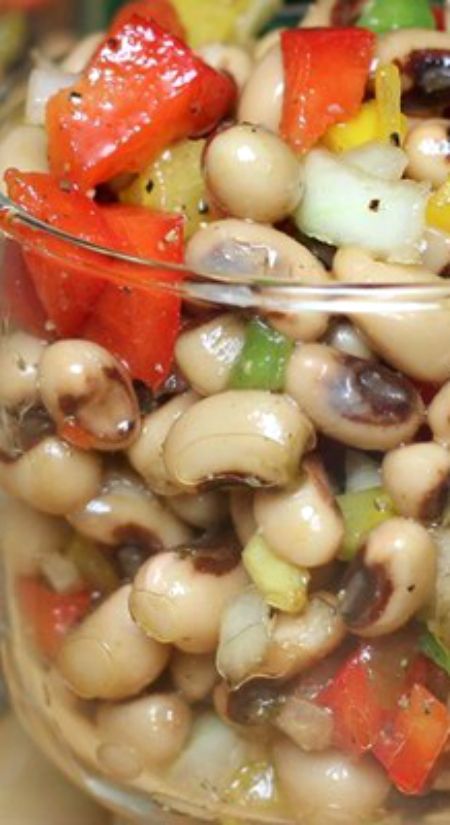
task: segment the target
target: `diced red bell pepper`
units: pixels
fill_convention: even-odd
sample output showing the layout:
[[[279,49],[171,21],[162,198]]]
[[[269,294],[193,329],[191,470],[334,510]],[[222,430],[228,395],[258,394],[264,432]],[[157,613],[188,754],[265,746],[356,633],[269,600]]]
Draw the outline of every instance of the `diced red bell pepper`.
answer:
[[[164,148],[177,140],[206,133],[228,114],[236,99],[236,86],[232,79],[206,65],[188,46],[152,21],[134,15],[102,43],[80,79],[74,86],[58,93],[50,100],[47,109],[47,128],[49,140],[49,155],[51,170],[59,179],[68,180],[87,190],[122,173],[140,171]]]
[[[134,2],[129,2],[119,10],[114,19],[110,31],[110,35],[121,29],[125,23],[129,21],[135,14],[143,18],[155,21],[158,25],[170,32],[177,37],[184,40],[186,33],[178,14],[175,8],[169,0],[134,0]]]
[[[432,12],[435,18],[436,26],[439,31],[445,31],[446,29],[445,10],[440,6],[433,5],[432,8]]]
[[[81,621],[87,613],[91,604],[91,595],[89,591],[85,590],[71,594],[57,594],[36,579],[23,577],[17,581],[17,586],[21,609],[29,625],[32,638],[42,654],[50,659],[55,657],[65,636],[73,626]]]
[[[390,726],[383,730],[374,748],[373,753],[386,769],[391,780],[400,791],[406,794],[419,794],[425,790],[437,762],[447,743],[450,733],[450,716],[446,706],[435,698],[426,688],[419,684],[415,684],[409,695],[402,700]]]
[[[83,330],[85,337],[102,345],[122,359],[127,365],[133,377],[155,388],[165,380],[172,364],[174,348],[180,324],[181,300],[175,293],[164,289],[143,289],[133,285],[123,287],[110,284],[103,292]],[[169,265],[183,263],[183,221],[182,216],[151,212],[147,209],[131,206],[113,206],[103,208],[104,215],[113,231],[120,235],[126,243],[131,254],[150,260],[166,261]],[[169,284],[180,280],[180,273],[169,268],[156,268],[151,271],[152,280]],[[142,276],[148,276],[148,270],[142,266]]]
[[[30,244],[30,248],[24,248],[24,254],[36,291],[57,335],[68,336],[76,335],[104,286],[103,281],[89,274],[96,269],[94,253],[73,246],[69,247],[65,241],[48,233],[37,234],[22,227],[18,231]],[[117,249],[117,240],[103,216],[100,208],[92,201],[76,191],[64,191],[52,176],[40,173],[21,173],[16,170],[8,170],[5,176],[10,198],[32,216],[54,227],[80,239],[101,246]],[[39,247],[45,254],[38,252]]]
[[[0,313],[5,320],[11,322],[30,334],[43,338],[50,337],[46,326],[47,316],[38,297],[26,265],[21,247],[17,242],[5,239],[2,266],[2,277],[0,285]]]
[[[316,699],[317,703],[330,709],[333,713],[335,744],[346,751],[359,755],[371,749],[377,741],[386,714],[382,708],[377,686],[373,679],[364,654],[364,648],[360,648],[343,666],[333,679],[330,685],[326,687]]]
[[[367,30],[354,28],[326,28],[322,29],[293,29],[283,32],[281,40],[285,79],[285,89],[281,124],[280,129],[282,137],[298,152],[305,152],[313,146],[331,125],[347,120],[356,114],[362,103],[374,50],[375,36]]]

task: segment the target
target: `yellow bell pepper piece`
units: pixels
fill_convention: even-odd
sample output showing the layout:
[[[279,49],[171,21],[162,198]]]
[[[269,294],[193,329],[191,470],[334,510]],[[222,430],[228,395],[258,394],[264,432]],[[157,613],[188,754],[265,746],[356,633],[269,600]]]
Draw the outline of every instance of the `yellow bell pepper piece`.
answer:
[[[213,217],[207,198],[206,187],[202,171],[202,157],[206,140],[186,140],[175,144],[166,150],[125,189],[120,192],[119,198],[121,202],[167,212],[179,212],[185,217],[185,238],[190,238],[202,225]]]
[[[186,31],[188,43],[194,48],[213,42],[245,42],[265,24],[282,5],[281,0],[172,0]]]
[[[399,69],[394,63],[380,65],[376,71],[375,82],[376,102],[377,104],[380,139],[385,142],[400,145],[404,136],[403,131],[403,118],[401,110],[401,78]]]
[[[430,196],[427,207],[426,218],[428,224],[450,234],[450,174],[446,182],[435,192]]]
[[[275,554],[261,535],[255,534],[245,547],[242,556],[243,563],[250,577],[265,600],[269,605],[284,612],[295,614],[301,611],[305,607],[307,600],[307,588],[310,576],[307,572],[280,558]]]
[[[379,113],[379,105],[376,100],[372,100],[362,105],[357,115],[347,122],[334,125],[328,129],[323,139],[324,144],[331,152],[340,153],[354,149],[373,141],[382,141],[384,133]],[[401,115],[401,140],[406,136],[407,126],[407,118]]]

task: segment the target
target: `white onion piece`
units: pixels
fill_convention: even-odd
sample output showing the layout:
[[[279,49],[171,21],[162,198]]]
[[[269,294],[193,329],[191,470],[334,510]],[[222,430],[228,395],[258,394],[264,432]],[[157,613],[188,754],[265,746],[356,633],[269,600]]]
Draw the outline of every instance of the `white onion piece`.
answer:
[[[391,181],[398,181],[403,177],[409,161],[407,154],[401,148],[374,141],[346,152],[340,155],[340,159],[351,166],[381,179]]]
[[[348,450],[346,454],[345,470],[346,478],[346,492],[356,492],[369,489],[380,486],[381,481],[380,466],[376,460],[362,451]]]
[[[407,180],[395,181],[386,181],[355,168],[325,150],[317,149],[309,152],[304,161],[304,197],[295,215],[296,224],[305,234],[339,247],[353,245],[393,262],[414,263],[420,259],[420,246],[425,226],[425,209],[430,189],[428,185]]]
[[[19,125],[8,131],[0,142],[0,190],[6,194],[6,185],[4,181],[4,175],[7,169],[16,168],[23,172],[48,172],[47,145],[46,133],[41,127],[26,125]]]
[[[331,747],[333,738],[334,726],[332,713],[327,709],[294,694],[288,697],[275,719],[276,727],[285,734],[299,747],[306,752],[326,750]]]
[[[60,594],[67,594],[76,592],[82,589],[84,583],[74,562],[70,559],[58,553],[54,553],[43,559],[41,566],[41,572],[44,577],[51,586],[53,590]]]
[[[226,609],[222,617],[219,644],[216,659],[216,667],[221,676],[234,685],[238,685],[250,675],[255,673],[265,657],[269,646],[271,625],[270,620],[270,608],[255,588],[249,588],[232,600]]]
[[[175,788],[182,795],[187,794],[189,798],[194,798],[198,801],[217,802],[217,796],[228,787],[237,770],[247,761],[247,745],[236,733],[234,729],[223,722],[213,713],[207,712],[199,716],[194,723],[190,738],[183,752],[172,765],[166,778],[168,785]]]
[[[326,342],[331,346],[343,353],[362,359],[371,360],[374,356],[359,330],[348,320],[339,320],[330,329],[326,337]]]
[[[46,107],[50,98],[62,89],[70,87],[79,79],[79,75],[63,72],[57,68],[34,68],[30,75],[28,84],[25,117],[26,122],[31,125],[45,125],[45,119]]]

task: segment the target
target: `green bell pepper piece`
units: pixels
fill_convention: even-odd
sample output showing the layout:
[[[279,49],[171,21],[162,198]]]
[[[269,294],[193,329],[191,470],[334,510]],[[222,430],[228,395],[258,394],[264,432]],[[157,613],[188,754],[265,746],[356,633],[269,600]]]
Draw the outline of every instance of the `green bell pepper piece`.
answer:
[[[381,486],[370,489],[347,493],[337,496],[337,502],[344,518],[345,530],[344,539],[339,556],[343,561],[351,561],[363,544],[368,534],[383,522],[396,515],[391,498]]]
[[[449,675],[450,675],[450,650],[428,629],[422,636],[420,640],[420,649],[423,654]]]
[[[262,595],[267,604],[284,612],[293,614],[298,613],[306,606],[308,596],[307,589],[310,577],[308,572],[278,557],[272,550],[261,535],[255,534],[245,547],[242,556],[243,565],[255,585]]]
[[[428,0],[370,0],[358,21],[357,25],[379,34],[398,29],[411,28],[435,29],[436,25],[434,16],[431,10]]]
[[[279,391],[283,389],[286,367],[294,347],[294,343],[285,336],[271,327],[261,319],[256,318],[249,322],[246,333],[246,338],[242,352],[233,370],[230,381],[230,389],[257,389]]]

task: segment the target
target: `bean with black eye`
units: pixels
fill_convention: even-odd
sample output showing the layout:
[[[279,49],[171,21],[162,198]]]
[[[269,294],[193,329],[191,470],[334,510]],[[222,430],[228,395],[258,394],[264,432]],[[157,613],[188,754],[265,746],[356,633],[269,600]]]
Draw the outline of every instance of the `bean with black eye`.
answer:
[[[439,119],[431,119],[417,123],[409,132],[405,143],[405,147],[409,160],[407,171],[408,176],[416,180],[428,182],[437,188],[444,184],[450,172],[450,121]]]
[[[450,447],[450,381],[443,385],[433,399],[428,410],[428,423],[431,429],[435,441],[446,448]]]
[[[175,357],[178,366],[192,388],[202,396],[206,396],[221,392],[227,388],[234,366],[240,355],[244,346],[246,333],[246,324],[243,318],[230,312],[219,316],[210,321],[182,332],[178,338],[175,348]]]
[[[179,649],[189,653],[211,653],[216,649],[219,639],[221,615],[228,600],[248,585],[248,579],[235,547],[226,543],[223,548],[204,548],[200,555],[196,554],[194,548],[187,548],[183,553],[167,552],[151,557],[142,567],[135,578],[130,599],[131,613],[138,626],[149,636],[161,642],[174,644]]]
[[[192,654],[179,651],[175,651],[172,657],[170,665],[170,671],[174,685],[191,704],[205,700],[211,693],[219,677],[215,664],[215,660],[213,656],[208,654]]]
[[[217,43],[213,42],[204,45],[198,50],[204,61],[218,71],[226,72],[233,77],[237,85],[238,89],[242,89],[245,84],[248,80],[253,68],[253,60],[249,53],[242,47],[232,44]]]
[[[140,426],[139,408],[131,380],[124,367],[105,349],[91,342],[74,339],[61,341],[51,345],[46,350],[39,364],[39,384],[42,401],[65,438],[86,448],[109,451],[122,450],[138,437]]]
[[[76,695],[86,699],[119,700],[134,696],[157,679],[170,659],[171,648],[146,636],[132,620],[128,606],[131,586],[123,586],[114,593],[65,638],[57,659],[57,665],[66,682]]]
[[[0,485],[11,495],[27,503],[38,510],[53,515],[66,515],[84,504],[96,495],[101,485],[102,467],[99,457],[93,453],[82,451],[55,437],[49,437],[42,440],[17,458],[12,459],[5,456],[0,460]]]
[[[250,490],[237,489],[230,493],[230,512],[233,525],[242,547],[244,547],[256,533],[258,528],[254,513],[254,492]]]
[[[42,340],[21,331],[16,331],[7,336],[2,337],[0,341],[0,404],[12,409],[25,404],[30,405],[36,403],[39,397],[38,374],[38,366],[47,344]]]
[[[370,638],[392,633],[407,623],[427,602],[431,597],[436,575],[436,548],[428,531],[418,523],[399,517],[386,521],[370,533],[366,544],[359,553],[347,572],[340,597],[342,615],[348,628],[358,635]]]
[[[277,134],[280,125],[285,84],[280,44],[276,43],[261,59],[254,67],[241,94],[238,111],[238,121],[242,123],[249,123],[261,125]]]
[[[296,349],[289,363],[286,376],[286,390],[297,402],[319,431],[349,446],[370,450],[386,451],[412,439],[422,423],[424,414],[423,403],[414,385],[403,376],[378,363],[347,356],[323,344],[307,344]]]
[[[382,467],[383,480],[384,486],[391,497],[397,514],[429,523],[440,519],[446,503],[448,494],[450,475],[450,453],[441,445],[431,442],[413,444],[391,451],[385,456]]]
[[[228,512],[228,503],[226,494],[220,491],[211,490],[206,492],[201,492],[194,495],[184,495],[168,497],[167,502],[168,507],[183,521],[187,524],[195,528],[206,530],[215,530],[227,520]]]
[[[197,402],[176,422],[170,431],[164,446],[164,458],[169,478],[177,485],[187,491],[220,483],[238,483],[250,486],[279,486],[287,483],[296,476],[300,460],[304,452],[314,445],[314,433],[311,424],[290,398],[268,392],[267,391],[230,391],[212,396]]]

